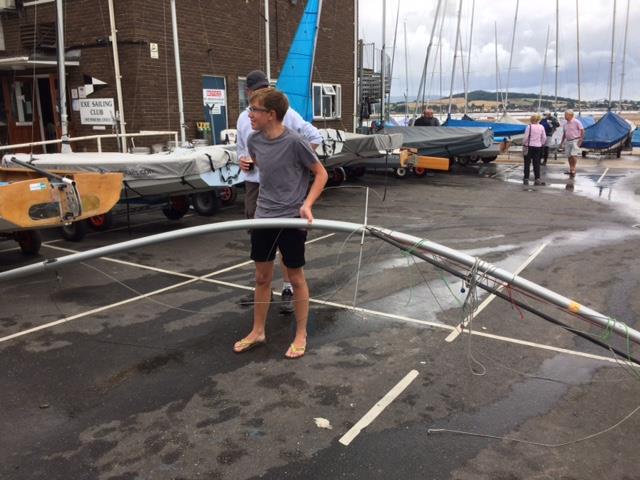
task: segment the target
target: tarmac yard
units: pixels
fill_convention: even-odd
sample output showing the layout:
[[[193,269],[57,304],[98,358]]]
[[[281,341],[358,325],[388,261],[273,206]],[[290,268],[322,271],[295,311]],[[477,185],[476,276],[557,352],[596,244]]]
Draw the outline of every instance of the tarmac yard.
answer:
[[[299,361],[283,358],[293,335],[294,317],[278,313],[280,275],[276,272],[275,299],[269,314],[266,346],[234,355],[232,345],[250,330],[252,310],[236,304],[254,285],[248,235],[243,231],[189,238],[65,267],[58,271],[1,284],[0,335],[0,479],[363,479],[639,479],[637,448],[640,432],[640,369],[627,366],[619,357],[506,301],[479,292],[471,327],[458,335],[456,328],[466,317],[461,307],[471,289],[462,281],[375,238],[365,238],[360,263],[360,236],[310,231],[306,271],[312,297],[307,354]],[[522,160],[514,155],[492,164],[459,168],[455,173],[400,179],[373,173],[325,193],[313,212],[317,218],[363,223],[366,185],[370,187],[368,223],[412,234],[480,257],[640,330],[640,261],[640,159],[628,156],[620,160],[580,159],[576,180],[567,179],[565,160],[550,163],[544,170],[547,187],[522,186]],[[178,222],[167,221],[159,211],[135,215],[130,231],[134,238],[183,227],[242,218],[241,194],[237,203],[211,218],[190,215]],[[78,244],[67,242],[48,232],[40,260],[131,239],[126,226],[120,221],[110,231],[94,233]],[[509,288],[509,295],[639,358],[640,347]],[[0,271],[34,261],[23,257],[11,242],[0,243]]]

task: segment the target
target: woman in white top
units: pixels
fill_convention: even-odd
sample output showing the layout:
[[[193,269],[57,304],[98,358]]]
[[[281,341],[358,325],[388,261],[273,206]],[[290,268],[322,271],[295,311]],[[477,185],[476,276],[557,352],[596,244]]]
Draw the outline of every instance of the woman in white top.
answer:
[[[544,127],[539,124],[541,118],[540,114],[536,113],[530,117],[530,125],[526,127],[523,144],[525,152],[524,157],[524,175],[523,184],[528,185],[529,182],[530,168],[532,162],[535,180],[534,185],[546,185],[540,178],[540,163],[546,141],[546,135]]]

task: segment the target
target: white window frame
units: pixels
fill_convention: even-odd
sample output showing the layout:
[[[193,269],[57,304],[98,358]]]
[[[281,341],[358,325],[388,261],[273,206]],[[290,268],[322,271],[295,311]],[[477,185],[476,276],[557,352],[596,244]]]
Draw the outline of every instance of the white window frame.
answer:
[[[238,88],[239,104],[241,112],[249,106],[249,99],[246,95],[246,76],[238,76]],[[275,88],[278,79],[271,79],[270,86]],[[244,102],[247,105],[243,105]]]
[[[313,83],[312,88],[312,103],[314,116],[313,117],[314,120],[332,120],[339,119],[343,116],[341,110],[342,104],[342,99],[341,94],[342,90],[340,84],[320,83]],[[316,115],[316,88],[319,88],[320,92],[320,99],[321,103],[320,108],[320,115]],[[330,100],[332,107],[328,115],[325,114],[323,107],[325,100]]]

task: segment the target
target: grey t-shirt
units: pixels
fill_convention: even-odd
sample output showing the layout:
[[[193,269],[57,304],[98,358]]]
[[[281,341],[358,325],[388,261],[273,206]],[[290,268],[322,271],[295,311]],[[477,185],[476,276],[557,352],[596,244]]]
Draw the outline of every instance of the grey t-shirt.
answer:
[[[319,161],[307,141],[295,132],[285,127],[283,134],[272,140],[267,139],[262,132],[256,132],[250,136],[247,145],[249,154],[257,163],[260,169],[260,185],[255,218],[293,218],[299,216],[299,210],[303,203],[306,196],[309,183],[310,171],[315,162]]]

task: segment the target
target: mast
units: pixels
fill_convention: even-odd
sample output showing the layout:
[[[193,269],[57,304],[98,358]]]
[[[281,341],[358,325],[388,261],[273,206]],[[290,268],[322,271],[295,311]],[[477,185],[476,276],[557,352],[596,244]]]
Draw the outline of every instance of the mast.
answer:
[[[576,0],[576,24],[577,46],[577,76],[578,108],[578,113],[581,117],[581,79],[580,48],[579,18],[579,0]]]
[[[515,40],[517,21],[519,6],[519,0],[516,0],[516,7],[515,11],[513,28],[511,44],[511,49],[508,69],[507,74],[507,79],[505,91],[504,111],[505,113],[508,105],[508,97],[509,91],[511,70],[512,66],[512,62]]]
[[[451,113],[452,103],[452,99],[454,83],[455,75],[455,69],[458,52],[458,47],[460,35],[460,27],[462,10],[463,0],[459,0],[458,14],[455,45],[454,48],[454,56],[453,61],[451,78],[450,87],[450,92],[448,110],[448,117]]]
[[[181,145],[186,145],[186,128],[184,116],[183,96],[182,87],[181,73],[178,36],[176,9],[176,0],[171,0],[171,15],[172,19],[173,41],[176,71],[177,91],[178,99],[179,115],[181,138]]]
[[[271,82],[271,72],[270,49],[270,29],[269,6],[269,0],[264,0],[264,6],[265,28],[265,33],[266,67],[266,73],[268,81]]]
[[[475,0],[472,3],[471,20],[468,55],[466,76],[465,89],[465,102],[464,111],[465,115],[467,114],[468,104],[469,79],[470,70],[471,54],[472,46],[473,30],[474,22],[475,4]]]
[[[358,0],[353,0],[354,16],[354,68],[353,73],[354,77],[353,93],[353,119],[352,124],[353,132],[356,132],[356,127],[361,125],[360,115],[358,111],[358,108],[362,101],[362,94],[360,84],[360,80],[362,77],[362,50],[360,46],[361,44],[358,37],[359,26],[358,21]]]
[[[406,19],[404,22],[404,28],[405,62],[405,96],[404,94],[405,102],[405,124],[409,125],[408,124],[409,113],[408,106],[408,92],[409,88],[408,73],[408,59],[407,40]]]
[[[124,113],[123,98],[121,82],[122,75],[121,77],[117,39],[117,31],[115,23],[115,16],[113,0],[109,0],[108,4],[110,21],[112,50],[114,58],[114,73],[115,77],[118,106],[117,116],[119,123],[120,135],[126,135],[126,123],[124,119]],[[118,140],[118,143],[121,147],[123,153],[126,153],[127,147],[126,137],[122,137],[123,141]]]
[[[546,38],[545,49],[544,59],[543,66],[541,84],[539,97],[538,104],[538,111],[541,111],[541,103],[543,91],[547,63],[548,49],[550,31],[550,27],[548,26]]]
[[[426,81],[428,64],[433,43],[433,40],[438,20],[442,0],[438,0],[435,14],[431,31],[429,43],[427,47],[427,51],[420,83],[418,90],[418,95],[416,99],[416,102],[414,114],[414,120],[418,110],[418,106],[420,98],[422,99],[421,103],[423,108],[424,106],[426,85]],[[440,28],[440,35],[442,31]]]
[[[59,100],[61,131],[61,153],[67,153],[71,152],[71,148],[69,144],[68,133],[68,119],[66,93],[66,74],[65,57],[64,26],[62,0],[56,0],[57,29],[58,45],[57,51],[59,76]]]
[[[556,20],[555,43],[555,80],[554,103],[553,108],[555,113],[557,111],[558,91],[558,79],[559,57],[559,0],[556,0]]]
[[[494,35],[495,55],[496,77],[496,120],[499,114],[500,96],[499,74],[498,53],[497,27],[497,22],[494,21]]]
[[[620,98],[619,107],[622,111],[623,91],[625,72],[626,54],[627,48],[627,38],[628,34],[629,18],[630,0],[627,0],[627,7],[625,27],[624,40],[623,48],[622,65],[621,77],[620,92]]]
[[[614,55],[615,28],[616,18],[616,12],[617,0],[614,0],[613,10],[612,25],[611,50],[610,70],[609,74],[608,97],[608,110],[611,110],[612,96],[613,77]]]
[[[391,85],[393,80],[393,76],[395,60],[396,47],[397,39],[397,35],[399,19],[400,4],[400,0],[398,0],[398,5],[397,10],[395,27],[394,34],[394,38],[392,50],[391,66],[390,70],[389,83],[388,82],[389,88],[389,95],[387,98],[387,103],[390,104]]]
[[[385,115],[385,97],[386,93],[385,82],[385,57],[386,39],[385,41],[386,33],[386,0],[383,0],[382,19],[382,27],[381,60],[381,93],[380,100],[381,102],[380,117],[381,122],[384,127]]]

